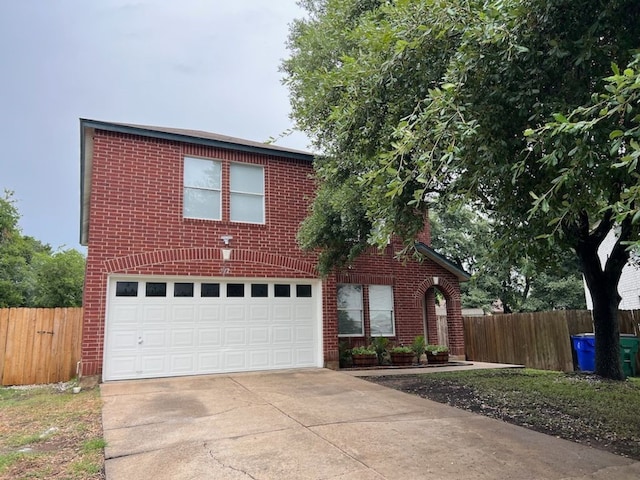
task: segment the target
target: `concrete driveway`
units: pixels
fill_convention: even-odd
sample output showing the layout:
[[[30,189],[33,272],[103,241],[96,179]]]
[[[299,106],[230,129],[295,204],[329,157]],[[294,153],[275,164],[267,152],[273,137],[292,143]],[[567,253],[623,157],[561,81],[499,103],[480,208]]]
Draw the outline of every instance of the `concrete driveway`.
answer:
[[[251,373],[118,382],[102,384],[104,434],[106,439],[106,471],[108,480],[154,479],[350,479],[369,480],[394,479],[640,479],[640,463],[389,389],[343,373],[322,369],[310,369],[263,373]]]

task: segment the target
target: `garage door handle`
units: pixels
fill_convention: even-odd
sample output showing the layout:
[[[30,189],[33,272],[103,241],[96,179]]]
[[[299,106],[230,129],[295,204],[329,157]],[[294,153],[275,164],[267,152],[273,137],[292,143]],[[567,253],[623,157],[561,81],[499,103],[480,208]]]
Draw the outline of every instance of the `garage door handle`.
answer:
[[[142,337],[139,337],[138,340],[138,344],[142,344],[143,342],[143,341]]]

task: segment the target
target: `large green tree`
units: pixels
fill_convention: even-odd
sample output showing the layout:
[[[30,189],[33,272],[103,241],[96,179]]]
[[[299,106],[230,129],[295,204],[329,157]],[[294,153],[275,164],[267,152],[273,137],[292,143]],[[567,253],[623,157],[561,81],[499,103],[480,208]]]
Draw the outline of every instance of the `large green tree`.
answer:
[[[23,235],[18,225],[20,215],[12,192],[6,191],[4,197],[0,199],[0,307],[57,307],[78,306],[82,304],[85,259],[81,253],[73,249],[52,252],[51,247],[32,237]]]
[[[291,56],[283,65],[297,127],[305,131],[326,157],[316,168],[323,189],[351,180],[371,228],[369,232],[348,236],[361,242],[385,242],[391,232],[400,235],[411,245],[430,206],[439,202],[475,202],[490,216],[499,241],[496,246],[508,257],[533,259],[539,267],[553,264],[557,248],[575,253],[592,293],[596,339],[596,373],[609,378],[623,379],[619,358],[617,310],[619,299],[616,286],[629,254],[627,242],[638,242],[638,164],[625,158],[634,147],[631,142],[637,121],[638,104],[629,89],[624,111],[585,126],[581,136],[574,134],[568,139],[547,123],[569,121],[567,114],[594,106],[591,96],[605,90],[612,63],[632,68],[634,50],[640,46],[640,4],[635,0],[588,1],[584,0],[398,0],[387,2],[372,0],[305,0],[306,18],[293,23],[289,41]],[[603,269],[596,250],[609,230],[616,229],[619,237]],[[323,223],[319,209],[312,212],[318,218],[310,232],[326,232],[330,222]],[[318,238],[307,246],[324,250],[337,248]],[[617,144],[618,129],[627,143]]]
[[[490,311],[498,299],[505,313],[529,311],[541,311],[559,309],[586,309],[584,285],[577,259],[572,253],[556,249],[554,262],[548,265],[540,265],[526,257],[512,259],[493,247],[498,242],[489,217],[468,206],[453,207],[445,205],[435,205],[429,214],[431,227],[432,247],[459,264],[468,272],[472,274],[471,280],[461,285],[461,296],[462,306],[466,308],[481,308],[486,311]]]

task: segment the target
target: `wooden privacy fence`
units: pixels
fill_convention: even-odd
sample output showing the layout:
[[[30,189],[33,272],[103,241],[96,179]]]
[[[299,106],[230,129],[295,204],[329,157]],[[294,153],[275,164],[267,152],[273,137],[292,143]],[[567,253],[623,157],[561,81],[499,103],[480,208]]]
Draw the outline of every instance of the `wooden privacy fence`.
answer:
[[[52,383],[71,380],[76,374],[76,366],[81,354],[81,345],[83,308],[0,308],[0,385],[20,385]]]
[[[469,316],[463,317],[467,360],[502,363],[522,364],[530,368],[565,371],[574,371],[574,365],[570,335],[593,331],[591,311],[558,311],[512,314],[473,317]],[[640,311],[618,311],[621,333],[640,334]]]

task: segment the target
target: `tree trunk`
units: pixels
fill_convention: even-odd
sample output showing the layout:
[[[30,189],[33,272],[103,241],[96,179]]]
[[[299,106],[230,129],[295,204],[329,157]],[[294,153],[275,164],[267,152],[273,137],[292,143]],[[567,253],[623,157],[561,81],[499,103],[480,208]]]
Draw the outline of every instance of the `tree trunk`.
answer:
[[[608,282],[605,274],[597,275],[588,284],[593,304],[593,315],[595,338],[595,373],[600,376],[615,380],[625,380],[620,360],[620,349],[619,340],[620,332],[618,318],[618,306],[621,299],[617,290],[617,283]]]
[[[595,373],[605,378],[616,380],[625,380],[620,358],[618,308],[621,298],[617,289],[622,270],[627,262],[630,254],[623,242],[629,239],[631,232],[631,226],[630,221],[623,221],[615,243],[603,267],[598,254],[598,249],[612,226],[611,218],[609,214],[592,233],[588,230],[588,220],[584,214],[576,247],[576,252],[580,260],[581,268],[593,302],[593,315],[595,339]]]

